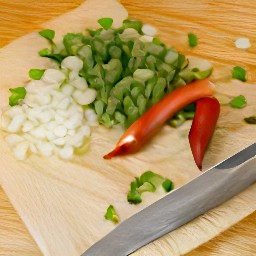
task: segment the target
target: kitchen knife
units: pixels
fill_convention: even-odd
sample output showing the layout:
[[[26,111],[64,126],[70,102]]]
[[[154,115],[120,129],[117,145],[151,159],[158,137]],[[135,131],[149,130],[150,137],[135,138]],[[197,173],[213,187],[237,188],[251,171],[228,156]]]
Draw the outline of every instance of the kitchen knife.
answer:
[[[117,226],[114,230],[97,242],[82,254],[82,256],[125,256],[130,254],[141,247],[166,234],[178,228],[199,216],[223,203],[256,182],[256,142],[248,147],[212,168],[206,171],[199,176],[183,186],[171,192],[164,197],[126,220]]]

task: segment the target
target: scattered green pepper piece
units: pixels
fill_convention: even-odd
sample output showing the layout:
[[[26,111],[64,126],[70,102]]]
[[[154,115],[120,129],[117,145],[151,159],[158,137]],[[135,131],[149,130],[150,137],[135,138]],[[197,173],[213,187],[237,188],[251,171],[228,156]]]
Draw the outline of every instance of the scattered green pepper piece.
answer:
[[[165,179],[165,180],[162,184],[162,186],[166,192],[169,192],[174,189],[174,183],[170,180],[169,179]]]
[[[247,80],[246,75],[247,77],[247,73],[245,69],[239,66],[235,66],[232,71],[232,77],[235,79],[245,82]]]
[[[50,29],[46,29],[41,31],[40,30],[39,34],[46,39],[50,41],[52,41],[54,39],[55,35],[55,31],[54,31]]]
[[[194,47],[198,45],[198,40],[197,36],[193,33],[188,33],[188,42],[189,46],[193,48]]]
[[[56,61],[60,64],[62,61],[64,57],[59,54],[57,54],[51,53],[53,52],[49,49],[45,48],[46,49],[43,49],[39,51],[39,55],[42,57],[46,57],[52,59]]]
[[[130,191],[128,192],[127,199],[131,204],[138,204],[142,202],[142,199],[141,194],[144,192],[155,192],[158,187],[162,185],[162,186],[166,192],[167,192],[171,191],[174,187],[174,185],[172,181],[168,179],[164,178],[160,175],[149,170],[145,172],[139,177],[136,177],[134,181],[130,183]]]
[[[111,18],[102,18],[98,20],[98,22],[103,28],[103,29],[107,30],[110,29],[113,23],[113,19]]]
[[[244,108],[247,104],[245,96],[241,95],[235,97],[229,102],[231,103],[229,103],[232,108]]]
[[[40,80],[43,75],[45,71],[45,69],[30,69],[29,72],[29,77],[34,80]]]
[[[26,95],[26,89],[23,87],[18,87],[16,88],[10,88],[9,91],[11,92],[11,96],[9,98],[9,104],[10,106],[14,106],[19,104],[20,100],[24,99]]]
[[[113,205],[109,205],[109,207],[108,207],[106,212],[104,216],[106,220],[109,220],[116,224],[120,221],[120,219],[116,212],[116,211]]]
[[[244,121],[249,124],[256,124],[256,116],[252,116],[244,118]]]

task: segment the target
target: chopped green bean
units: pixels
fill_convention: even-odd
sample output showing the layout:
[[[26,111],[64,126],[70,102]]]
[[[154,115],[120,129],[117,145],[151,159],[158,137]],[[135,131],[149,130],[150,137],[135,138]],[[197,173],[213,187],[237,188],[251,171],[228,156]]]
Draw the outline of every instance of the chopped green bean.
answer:
[[[116,212],[116,211],[113,205],[109,205],[109,207],[108,207],[106,212],[104,216],[106,220],[109,220],[116,224],[120,221],[120,219]]]
[[[245,69],[241,67],[237,66],[233,68],[232,73],[232,77],[235,79],[245,82],[247,80],[246,75],[247,77],[247,73]]]
[[[98,20],[98,22],[103,28],[103,29],[107,30],[110,29],[113,23],[113,19],[111,18],[102,18]]]
[[[170,192],[174,187],[174,185],[172,181],[168,179],[164,178],[160,175],[149,170],[145,172],[139,177],[135,177],[135,180],[131,182],[130,187],[130,191],[128,192],[127,199],[131,204],[138,204],[142,202],[142,198],[141,194],[145,192],[155,192],[158,187],[162,186],[166,192]]]
[[[116,124],[120,123],[126,128],[135,121],[151,107],[167,94],[195,79],[201,79],[210,75],[211,70],[189,69],[187,58],[172,48],[165,45],[157,36],[147,41],[142,31],[143,23],[137,20],[129,19],[124,20],[122,26],[113,29],[113,19],[108,17],[104,17],[98,20],[100,27],[95,29],[88,29],[82,33],[69,33],[64,36],[62,42],[56,46],[53,41],[56,32],[49,30],[44,30],[39,33],[50,42],[50,48],[41,50],[39,56],[50,58],[56,61],[60,64],[64,58],[71,55],[78,56],[83,62],[83,68],[79,71],[79,75],[85,79],[89,87],[97,90],[97,94],[95,102],[91,104],[94,108],[98,116],[99,122],[107,127],[111,127]],[[182,118],[176,116],[173,122],[179,123],[183,117],[187,119],[182,113]],[[31,73],[32,79],[40,79],[40,74]]]
[[[26,94],[26,89],[23,87],[18,87],[14,88],[10,88],[9,91],[11,92],[11,96],[9,98],[9,105],[12,106],[18,105],[21,100],[25,98]]]
[[[40,80],[43,75],[45,71],[45,69],[30,69],[29,72],[29,77],[32,79],[36,80]]]
[[[245,96],[241,95],[235,97],[229,102],[231,103],[229,103],[232,108],[244,108],[247,104],[247,102]]]
[[[193,48],[194,47],[198,45],[198,40],[197,36],[193,33],[188,33],[188,42],[189,46]]]

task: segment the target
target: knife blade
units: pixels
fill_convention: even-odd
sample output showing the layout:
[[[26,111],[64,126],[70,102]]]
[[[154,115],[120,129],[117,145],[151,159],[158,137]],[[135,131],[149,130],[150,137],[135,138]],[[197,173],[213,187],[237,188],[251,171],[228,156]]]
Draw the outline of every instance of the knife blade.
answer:
[[[81,256],[126,256],[130,254],[145,245],[170,232],[187,223],[197,217],[225,202],[251,185],[256,182],[256,142],[236,154],[210,169],[206,171],[196,178],[179,188],[171,192],[167,195],[126,220],[120,224],[112,231],[85,251]]]

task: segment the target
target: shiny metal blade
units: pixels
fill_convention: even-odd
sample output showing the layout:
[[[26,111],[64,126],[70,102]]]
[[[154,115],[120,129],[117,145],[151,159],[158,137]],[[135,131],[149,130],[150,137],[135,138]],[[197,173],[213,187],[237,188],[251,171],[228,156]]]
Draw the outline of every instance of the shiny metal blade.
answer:
[[[175,190],[156,202],[129,218],[83,253],[82,256],[125,256],[130,254],[141,247],[187,223],[195,218],[216,207],[245,189],[252,184],[256,182],[256,143],[255,143],[241,151],[223,162],[205,172],[185,185]]]

